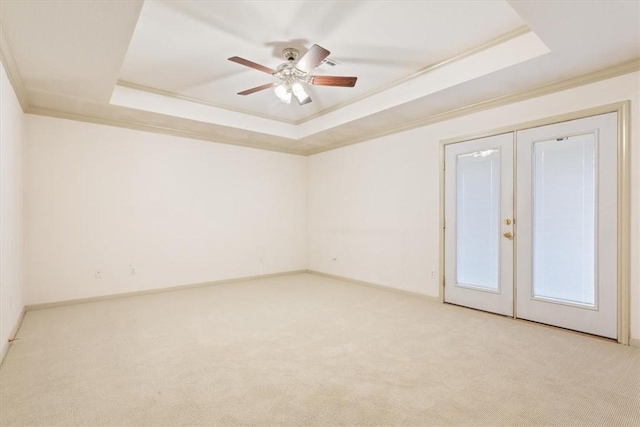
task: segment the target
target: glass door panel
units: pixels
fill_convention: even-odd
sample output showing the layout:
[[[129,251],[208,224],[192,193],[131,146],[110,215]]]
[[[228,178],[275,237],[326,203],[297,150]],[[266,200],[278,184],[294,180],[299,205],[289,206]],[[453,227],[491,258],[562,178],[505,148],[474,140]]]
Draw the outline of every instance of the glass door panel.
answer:
[[[595,133],[533,143],[533,273],[532,294],[535,298],[555,300],[561,302],[595,307],[596,297],[596,278],[595,274],[596,246],[596,143]]]
[[[457,249],[457,285],[483,288],[490,290],[497,291],[499,287],[499,267],[500,187],[500,148],[463,154],[457,156],[457,219],[456,223]]]

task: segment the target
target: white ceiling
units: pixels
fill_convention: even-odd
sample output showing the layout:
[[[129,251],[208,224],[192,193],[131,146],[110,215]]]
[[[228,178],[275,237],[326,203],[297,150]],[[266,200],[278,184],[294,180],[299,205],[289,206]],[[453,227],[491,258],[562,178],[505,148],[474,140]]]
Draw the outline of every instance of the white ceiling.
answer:
[[[61,116],[304,154],[342,145],[348,140],[481,101],[584,74],[640,58],[640,3],[635,1],[547,2],[514,1],[390,2],[366,1],[351,2],[287,1],[148,2],[52,1],[0,1],[0,19],[4,40],[2,44],[5,67],[24,87],[28,112]],[[353,75],[359,78],[355,88],[312,87],[313,103],[304,106],[282,104],[270,90],[243,97],[236,92],[272,81],[273,77],[226,60],[235,55],[275,68],[281,61],[279,53],[284,46],[305,49],[316,43],[330,50],[340,65],[323,73],[334,75]]]
[[[152,1],[144,4],[120,74],[120,80],[240,110],[273,118],[295,121],[363,95],[414,73],[428,65],[437,63],[524,26],[524,22],[505,1],[465,3],[455,2],[292,2],[288,1],[246,2],[176,2]],[[238,96],[236,92],[278,80],[261,72],[227,61],[230,56],[239,56],[275,69],[284,60],[281,53],[284,47],[296,47],[303,54],[314,42],[333,52],[330,57],[341,64],[320,74],[358,76],[356,88],[310,87],[313,102],[303,106],[281,103],[269,89],[249,96]]]

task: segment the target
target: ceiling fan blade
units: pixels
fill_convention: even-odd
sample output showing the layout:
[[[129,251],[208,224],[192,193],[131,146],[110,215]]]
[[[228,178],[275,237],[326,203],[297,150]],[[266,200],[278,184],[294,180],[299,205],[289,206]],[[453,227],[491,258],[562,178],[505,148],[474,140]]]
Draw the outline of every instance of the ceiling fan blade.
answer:
[[[247,95],[263,90],[273,87],[277,85],[277,83],[271,83],[267,84],[255,87],[238,93],[238,95]]]
[[[321,64],[324,59],[329,56],[330,52],[318,45],[314,44],[307,52],[297,63],[294,67],[305,73],[309,73],[314,69]]]
[[[229,58],[227,60],[255,69],[269,74],[273,74],[277,71],[275,70],[267,67],[253,62],[236,56]]]
[[[329,76],[310,76],[309,83],[313,85],[329,86],[342,87],[354,87],[358,77]]]

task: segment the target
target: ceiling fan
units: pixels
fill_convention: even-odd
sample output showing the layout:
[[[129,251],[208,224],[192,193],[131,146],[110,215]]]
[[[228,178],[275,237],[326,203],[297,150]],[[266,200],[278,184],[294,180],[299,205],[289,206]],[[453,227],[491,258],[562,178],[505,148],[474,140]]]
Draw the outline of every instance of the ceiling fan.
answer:
[[[323,86],[346,87],[355,87],[357,77],[325,76],[309,75],[312,71],[320,65],[329,56],[330,52],[315,43],[298,61],[299,51],[293,48],[287,48],[283,50],[283,56],[288,61],[278,66],[276,70],[236,56],[227,59],[231,61],[275,76],[280,81],[255,87],[238,93],[238,95],[247,95],[273,87],[275,93],[282,102],[289,104],[293,96],[301,106],[312,101],[310,97],[304,89],[304,84]]]

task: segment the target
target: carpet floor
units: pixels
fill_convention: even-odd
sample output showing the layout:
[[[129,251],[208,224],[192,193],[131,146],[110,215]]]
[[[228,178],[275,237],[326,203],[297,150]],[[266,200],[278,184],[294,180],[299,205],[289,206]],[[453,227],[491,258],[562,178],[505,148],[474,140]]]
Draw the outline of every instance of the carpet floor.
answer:
[[[597,338],[396,293],[307,274],[287,276],[159,293],[28,312],[0,370],[0,426],[107,426],[144,425],[296,426],[547,425],[640,425],[640,350]]]

